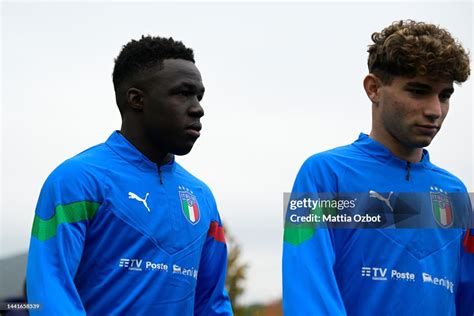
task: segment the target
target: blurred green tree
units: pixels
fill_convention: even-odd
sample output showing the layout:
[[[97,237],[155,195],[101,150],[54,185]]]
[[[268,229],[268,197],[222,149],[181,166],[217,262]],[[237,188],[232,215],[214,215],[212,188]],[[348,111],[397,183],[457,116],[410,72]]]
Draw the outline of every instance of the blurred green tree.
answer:
[[[244,292],[245,291],[244,284],[246,277],[248,267],[248,263],[242,263],[241,256],[242,251],[240,245],[233,236],[229,233],[228,226],[225,226],[226,241],[228,249],[228,261],[227,268],[226,287],[230,298],[232,303],[233,309],[235,316],[242,316],[244,308],[239,302],[239,299]]]

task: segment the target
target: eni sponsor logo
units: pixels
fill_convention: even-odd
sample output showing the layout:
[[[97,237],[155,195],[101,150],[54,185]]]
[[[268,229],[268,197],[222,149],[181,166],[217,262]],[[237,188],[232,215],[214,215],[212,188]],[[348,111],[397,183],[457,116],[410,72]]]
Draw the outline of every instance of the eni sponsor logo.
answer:
[[[177,274],[189,277],[193,277],[193,278],[197,279],[198,274],[198,270],[193,268],[184,268],[176,264],[173,264],[173,274]]]
[[[453,293],[454,283],[446,278],[447,277],[442,278],[434,277],[431,275],[427,273],[423,272],[422,275],[423,283],[429,283],[446,288],[450,293]]]

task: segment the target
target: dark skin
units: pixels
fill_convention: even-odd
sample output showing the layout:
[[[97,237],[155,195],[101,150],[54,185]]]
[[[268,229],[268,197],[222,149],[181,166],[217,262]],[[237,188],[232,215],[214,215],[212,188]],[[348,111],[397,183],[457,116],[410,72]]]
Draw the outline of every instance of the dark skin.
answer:
[[[122,112],[122,119],[121,134],[141,152],[152,161],[160,165],[170,162],[174,155],[184,155],[189,153],[200,134],[201,127],[200,118],[204,115],[204,111],[200,104],[204,94],[204,88],[199,70],[192,62],[181,59],[165,59],[161,64],[143,73],[140,78],[136,78],[131,82],[125,82],[121,91],[123,100],[118,95],[117,100],[126,104],[121,104]]]

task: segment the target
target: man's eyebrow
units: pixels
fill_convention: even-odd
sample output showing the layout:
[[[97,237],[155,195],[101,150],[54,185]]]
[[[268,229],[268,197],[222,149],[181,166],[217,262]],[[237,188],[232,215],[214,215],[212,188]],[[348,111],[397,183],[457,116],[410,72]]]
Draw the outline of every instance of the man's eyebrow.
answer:
[[[406,88],[412,88],[421,89],[429,91],[433,90],[431,85],[419,82],[407,82],[405,85]],[[454,93],[454,88],[452,87],[448,87],[442,90],[445,93],[450,93],[450,94]]]
[[[444,93],[448,93],[453,94],[455,90],[454,89],[453,87],[449,87],[444,89],[443,90]]]
[[[414,88],[428,90],[432,90],[432,86],[431,85],[419,82],[407,82],[405,85],[405,87],[410,88]]]
[[[205,91],[205,90],[204,86],[200,85],[199,86],[195,84],[188,82],[182,82],[176,86],[175,89],[186,88],[193,91],[204,93]]]

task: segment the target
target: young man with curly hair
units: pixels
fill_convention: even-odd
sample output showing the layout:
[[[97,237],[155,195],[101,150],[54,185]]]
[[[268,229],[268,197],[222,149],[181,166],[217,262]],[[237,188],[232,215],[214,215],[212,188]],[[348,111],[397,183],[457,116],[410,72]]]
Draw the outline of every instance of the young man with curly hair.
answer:
[[[445,30],[435,25],[412,21],[399,21],[372,35],[373,44],[369,46],[368,73],[364,80],[364,88],[372,104],[372,128],[369,135],[361,134],[354,143],[314,155],[305,162],[298,173],[292,195],[303,194],[337,197],[355,195],[354,204],[362,204],[360,209],[373,206],[386,211],[383,217],[387,225],[367,225],[363,228],[355,229],[349,225],[344,229],[335,227],[286,225],[283,252],[283,302],[285,315],[438,315],[473,314],[474,271],[473,236],[463,227],[453,225],[454,219],[464,213],[469,223],[472,209],[464,185],[457,177],[431,163],[428,152],[423,148],[429,145],[440,129],[449,109],[449,100],[454,91],[453,82],[460,83],[466,81],[470,73],[468,55],[461,45]],[[419,226],[403,226],[417,216],[424,216]],[[448,195],[457,194],[457,205]]]
[[[205,92],[200,72],[195,65],[193,51],[174,39],[147,36],[126,44],[115,61],[113,80],[117,102],[122,118],[121,130],[113,132],[106,142],[91,148],[66,161],[53,171],[43,186],[36,209],[28,258],[27,278],[29,302],[42,305],[39,310],[31,310],[31,314],[56,315],[232,315],[231,304],[224,288],[226,272],[227,255],[223,229],[214,198],[208,187],[178,164],[174,156],[189,153],[200,134],[203,109],[200,103]]]

